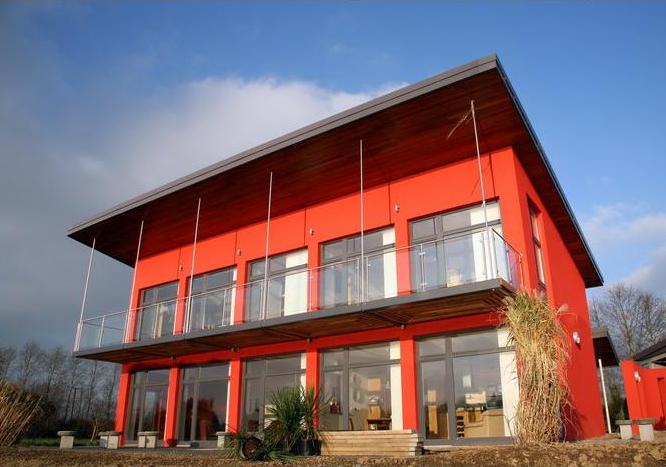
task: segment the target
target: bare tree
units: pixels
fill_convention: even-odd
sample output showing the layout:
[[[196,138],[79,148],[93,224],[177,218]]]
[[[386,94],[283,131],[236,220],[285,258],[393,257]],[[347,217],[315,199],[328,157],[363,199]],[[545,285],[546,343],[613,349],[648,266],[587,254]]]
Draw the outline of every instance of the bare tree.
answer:
[[[9,379],[10,371],[17,354],[16,348],[14,347],[4,346],[0,348],[0,381],[7,380]]]
[[[25,389],[29,389],[35,382],[33,378],[36,372],[42,348],[35,341],[29,341],[22,347],[19,353],[17,372],[17,382],[19,386]]]
[[[44,394],[47,399],[50,396],[54,385],[60,378],[65,369],[66,355],[62,347],[56,347],[42,353],[40,361],[45,380],[44,389]]]
[[[593,325],[598,326],[607,326],[615,342],[621,358],[627,358],[644,348],[654,344],[666,331],[666,303],[661,299],[650,293],[638,289],[630,285],[619,283],[608,288],[601,297],[592,300],[590,309]]]

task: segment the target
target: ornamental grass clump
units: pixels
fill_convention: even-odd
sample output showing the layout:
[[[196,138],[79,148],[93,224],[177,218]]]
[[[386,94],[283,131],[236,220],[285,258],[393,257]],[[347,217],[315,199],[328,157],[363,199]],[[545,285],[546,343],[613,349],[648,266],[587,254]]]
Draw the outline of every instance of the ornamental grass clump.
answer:
[[[519,400],[516,415],[516,442],[522,445],[557,441],[563,428],[563,420],[568,398],[568,388],[566,380],[566,368],[569,358],[569,346],[566,332],[559,318],[565,307],[557,309],[550,306],[542,294],[522,292],[506,300],[504,310],[504,327],[509,331],[509,344],[515,347],[516,361],[519,378]]]
[[[41,401],[41,397],[27,391],[21,389],[9,383],[0,381],[0,447],[7,447],[13,445],[23,434],[41,411],[40,405]]]

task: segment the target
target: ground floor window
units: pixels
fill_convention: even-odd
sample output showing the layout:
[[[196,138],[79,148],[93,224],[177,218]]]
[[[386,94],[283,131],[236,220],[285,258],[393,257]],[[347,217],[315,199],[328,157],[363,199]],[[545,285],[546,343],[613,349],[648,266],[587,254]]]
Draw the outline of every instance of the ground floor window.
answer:
[[[157,369],[159,370],[140,371],[133,373],[132,378],[131,395],[129,411],[129,421],[126,431],[126,440],[131,441],[136,441],[138,432],[143,431],[159,431],[159,437],[163,437],[165,424],[169,369]]]
[[[189,442],[196,441],[201,442],[217,440],[215,433],[219,431],[225,431],[226,425],[229,376],[229,365],[226,363],[183,368],[182,374],[178,423],[178,440]]]
[[[422,339],[418,343],[420,390],[420,427],[427,440],[454,440],[511,436],[518,393],[518,387],[513,350],[507,347],[507,336],[505,331],[492,330],[451,336],[441,336]]]
[[[266,412],[274,392],[286,387],[300,386],[305,387],[305,371],[306,359],[305,354],[294,354],[286,356],[248,360],[244,362],[245,369],[243,407],[243,430],[252,432],[257,431],[267,423]]]
[[[399,341],[379,344],[326,351],[321,353],[322,381],[322,394],[328,402],[321,410],[321,426],[327,430],[379,430],[402,429],[402,411],[400,357]]]

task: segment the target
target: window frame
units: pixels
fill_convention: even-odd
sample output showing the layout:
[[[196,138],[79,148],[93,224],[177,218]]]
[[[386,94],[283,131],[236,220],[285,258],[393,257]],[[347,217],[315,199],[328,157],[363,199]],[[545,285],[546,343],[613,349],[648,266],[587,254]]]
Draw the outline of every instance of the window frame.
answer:
[[[542,236],[543,232],[541,211],[528,199],[528,208],[530,220],[530,228],[532,244],[536,269],[537,284],[540,289],[545,290],[546,288],[546,269],[545,258],[543,252],[543,240]]]
[[[247,430],[247,417],[246,413],[247,395],[247,387],[248,381],[260,381],[261,395],[261,407],[265,408],[259,415],[258,426],[260,432],[265,422],[266,392],[266,381],[267,377],[280,376],[298,376],[300,381],[306,373],[306,368],[302,368],[298,371],[268,372],[268,364],[269,360],[293,358],[297,356],[302,363],[304,356],[304,352],[297,352],[295,353],[283,354],[274,356],[254,357],[243,360],[243,368],[241,402],[241,426],[243,430]],[[263,361],[263,369],[261,375],[247,375],[248,362]]]
[[[131,373],[130,391],[129,404],[127,404],[127,423],[123,431],[126,440],[132,442],[138,442],[138,437],[132,432],[133,420],[133,413],[135,396],[135,392],[139,390],[139,409],[137,413],[138,424],[136,433],[144,431],[143,424],[145,405],[146,389],[162,387],[166,389],[166,393],[168,398],[168,392],[170,373],[168,367],[155,368],[136,370]],[[152,383],[148,382],[148,373],[156,371],[163,371],[167,370],[167,379],[166,383]],[[164,425],[162,432],[166,429],[166,398],[165,400],[165,410]],[[137,375],[144,375],[142,382],[137,382]],[[161,442],[159,438],[157,442]]]
[[[454,363],[455,357],[468,357],[495,354],[499,355],[504,352],[514,352],[516,347],[508,345],[502,347],[498,345],[495,349],[485,348],[469,351],[453,352],[453,339],[456,337],[477,335],[497,328],[482,327],[484,328],[467,329],[462,331],[421,336],[415,339],[415,354],[417,370],[417,394],[418,432],[423,438],[425,445],[464,445],[487,444],[508,444],[512,442],[512,437],[508,435],[493,437],[463,438],[458,437],[456,429],[455,384]],[[445,366],[445,392],[447,404],[447,417],[449,429],[448,437],[441,439],[428,439],[425,430],[425,425],[423,409],[423,377],[421,364],[429,362],[443,362]],[[420,355],[419,343],[434,338],[445,338],[445,352],[423,356]]]
[[[192,427],[195,427],[198,419],[199,385],[203,382],[226,382],[227,386],[227,395],[225,403],[225,431],[228,424],[229,395],[230,371],[231,361],[222,361],[220,362],[214,362],[198,365],[188,365],[180,368],[177,415],[176,416],[178,441],[187,443],[192,442],[204,443],[207,445],[212,445],[216,444],[216,440],[205,440],[193,438],[196,431],[192,431]],[[197,410],[193,410],[190,430],[190,439],[184,439],[185,425],[181,426],[183,388],[187,384],[191,384],[193,388],[193,405]],[[222,366],[226,365],[228,370],[226,376],[206,377],[201,377],[201,370],[206,367]],[[190,380],[185,379],[186,369],[197,369],[198,373],[197,377]]]
[[[318,356],[320,368],[319,372],[320,382],[320,391],[323,391],[325,380],[325,374],[328,372],[340,371],[342,374],[342,394],[339,402],[342,410],[343,423],[341,431],[351,431],[350,425],[349,404],[349,395],[350,374],[352,369],[379,367],[384,366],[388,368],[390,373],[391,365],[401,365],[401,358],[393,359],[390,358],[390,345],[394,340],[377,342],[359,345],[321,349]],[[351,363],[350,358],[351,350],[361,349],[380,345],[387,345],[389,352],[389,359],[384,361],[360,363]],[[343,352],[343,360],[342,364],[325,366],[324,361],[325,354],[329,352],[339,352]],[[396,388],[396,390],[401,390],[401,388]],[[323,397],[328,397],[325,393]],[[393,391],[390,396],[393,397]],[[391,387],[391,391],[395,390]]]

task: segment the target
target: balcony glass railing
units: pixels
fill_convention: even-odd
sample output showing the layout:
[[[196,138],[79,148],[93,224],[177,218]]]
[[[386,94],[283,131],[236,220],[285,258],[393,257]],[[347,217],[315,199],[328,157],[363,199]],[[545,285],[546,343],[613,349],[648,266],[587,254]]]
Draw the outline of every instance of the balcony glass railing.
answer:
[[[132,341],[143,341],[174,334],[177,310],[183,308],[184,318],[183,333],[217,328],[232,325],[234,316],[242,315],[246,321],[258,321],[317,310],[372,302],[377,300],[494,279],[503,279],[515,288],[521,286],[520,256],[497,231],[485,230],[397,249],[393,248],[374,252],[345,261],[326,265],[317,268],[292,272],[240,285],[234,285],[196,294],[186,298],[181,305],[179,299],[163,302],[133,310],[86,319],[79,323],[75,351]]]

